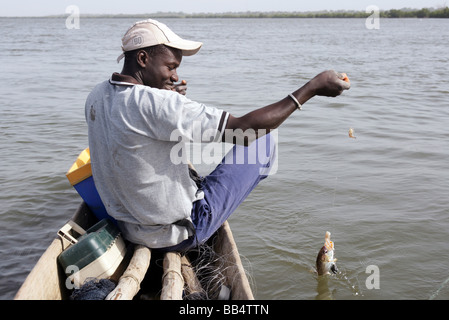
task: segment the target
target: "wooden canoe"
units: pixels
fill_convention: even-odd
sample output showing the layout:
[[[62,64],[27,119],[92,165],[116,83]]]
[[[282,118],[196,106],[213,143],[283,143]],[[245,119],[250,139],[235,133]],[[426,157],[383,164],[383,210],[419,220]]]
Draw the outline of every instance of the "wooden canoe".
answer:
[[[196,272],[192,261],[198,257],[198,253],[190,252],[183,256],[173,252],[163,253],[153,252],[144,246],[128,243],[128,252],[115,273],[110,278],[116,285],[115,289],[105,298],[109,300],[153,299],[169,300],[192,297],[192,293],[200,292],[203,288],[200,277]],[[35,265],[16,294],[15,300],[64,300],[70,298],[71,292],[66,285],[66,276],[56,260],[59,254],[68,247],[68,243],[60,237],[56,237]],[[217,266],[222,277],[221,284],[217,284],[230,290],[229,298],[233,300],[250,300],[254,299],[252,291],[238,252],[229,224],[225,222],[211,239],[209,244],[221,262]],[[86,230],[98,221],[83,201],[77,210],[71,220]]]

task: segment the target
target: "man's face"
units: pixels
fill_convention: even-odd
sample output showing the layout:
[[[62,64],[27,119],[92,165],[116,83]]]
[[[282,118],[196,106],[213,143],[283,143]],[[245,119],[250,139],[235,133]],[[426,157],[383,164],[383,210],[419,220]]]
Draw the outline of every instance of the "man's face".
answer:
[[[182,51],[177,49],[168,48],[162,52],[153,56],[149,56],[148,63],[147,62],[143,71],[143,81],[145,85],[155,88],[161,89],[172,90],[174,87],[174,83],[179,80],[177,73],[177,69],[180,65],[182,60]]]

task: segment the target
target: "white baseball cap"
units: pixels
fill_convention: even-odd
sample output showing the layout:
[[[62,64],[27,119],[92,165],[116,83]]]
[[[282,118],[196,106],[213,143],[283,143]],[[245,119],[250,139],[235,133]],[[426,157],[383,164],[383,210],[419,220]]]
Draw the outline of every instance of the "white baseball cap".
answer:
[[[152,19],[146,19],[148,20],[139,21],[133,24],[126,32],[122,39],[122,48],[123,52],[117,59],[118,63],[124,56],[124,52],[161,44],[178,49],[182,50],[182,56],[190,56],[196,54],[202,46],[201,42],[192,41],[183,39],[177,35],[164,24]]]

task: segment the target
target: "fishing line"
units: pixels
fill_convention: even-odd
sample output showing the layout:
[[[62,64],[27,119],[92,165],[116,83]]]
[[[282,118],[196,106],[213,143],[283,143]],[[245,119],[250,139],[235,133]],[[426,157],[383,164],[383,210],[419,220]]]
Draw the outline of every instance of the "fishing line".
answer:
[[[429,297],[429,300],[432,300],[436,298],[436,295],[437,297],[439,293],[449,281],[449,276],[442,284],[434,294]]]
[[[355,277],[355,281],[356,283],[354,285],[354,281],[348,278],[348,272],[344,268],[343,270],[339,272],[336,276],[336,280],[337,279],[343,282],[346,287],[351,291],[353,296],[364,296],[362,291],[361,288],[359,280],[357,274]]]
[[[336,191],[338,181],[338,177],[335,177],[334,190],[333,195],[333,199],[332,208],[335,208]]]

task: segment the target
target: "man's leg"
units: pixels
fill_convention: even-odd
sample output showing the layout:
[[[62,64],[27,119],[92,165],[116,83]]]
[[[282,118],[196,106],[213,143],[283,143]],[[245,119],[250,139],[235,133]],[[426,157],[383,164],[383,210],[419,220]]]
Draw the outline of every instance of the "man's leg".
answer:
[[[228,218],[258,184],[259,182],[267,177],[276,165],[277,150],[276,141],[272,134],[268,134],[253,142],[249,147],[235,145],[227,154],[219,165],[209,175],[205,177],[201,184],[201,188],[204,193],[204,199],[198,200],[194,202],[191,216],[196,232],[196,236],[185,240],[179,244],[171,247],[159,249],[163,251],[186,251],[208,240]]]
[[[205,195],[204,200],[195,201],[192,212],[192,219],[196,229],[197,240],[201,243],[207,240],[228,218],[258,184],[261,180],[265,179],[276,164],[277,149],[275,138],[272,134],[267,134],[258,139],[247,147],[239,145],[235,145],[227,154],[219,165],[209,175],[204,178],[201,187]]]

